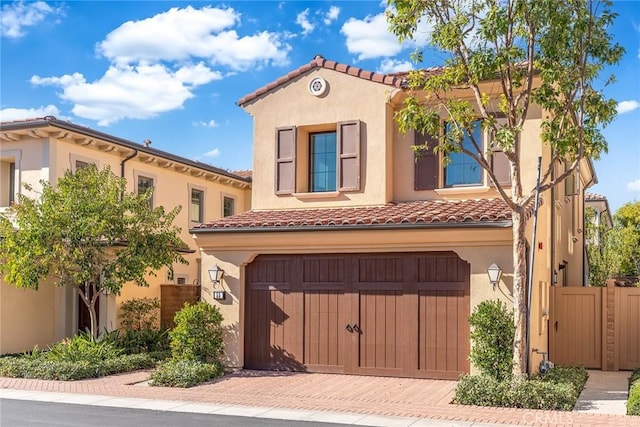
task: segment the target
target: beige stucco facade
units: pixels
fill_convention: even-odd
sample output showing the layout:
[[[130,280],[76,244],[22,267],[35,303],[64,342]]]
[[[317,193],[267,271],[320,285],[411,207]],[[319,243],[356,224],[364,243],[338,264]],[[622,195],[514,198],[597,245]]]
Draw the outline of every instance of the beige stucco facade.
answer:
[[[9,204],[9,165],[16,170],[12,179],[13,201],[19,192],[29,196],[36,196],[24,189],[25,183],[34,186],[34,191],[38,191],[40,179],[55,183],[68,170],[75,170],[76,162],[93,163],[100,169],[109,166],[113,174],[120,175],[124,171],[128,191],[135,192],[138,175],[151,178],[154,186],[153,206],[164,206],[167,211],[179,205],[181,210],[174,223],[181,228],[181,238],[193,252],[183,254],[189,265],[177,264],[173,266],[173,277],[164,269],[148,276],[149,287],[139,287],[132,283],[124,285],[120,296],[101,297],[99,311],[100,330],[118,328],[118,309],[122,302],[135,297],[160,297],[160,283],[180,283],[191,284],[200,280],[200,253],[188,229],[197,223],[190,220],[191,189],[199,190],[203,193],[202,222],[214,220],[223,216],[223,201],[225,197],[233,200],[235,213],[250,209],[250,181],[222,170],[194,162],[140,145],[128,142],[65,122],[52,121],[25,122],[23,127],[16,129],[17,123],[3,124],[0,134],[0,153],[2,180],[0,196],[0,209],[4,210]],[[0,280],[0,354],[25,351],[37,345],[41,348],[78,331],[78,295],[71,289],[57,288],[48,283],[42,284],[38,291],[17,289]]]
[[[386,203],[419,200],[454,200],[498,198],[499,194],[484,171],[481,185],[418,191],[414,189],[413,133],[401,134],[392,118],[405,97],[402,89],[367,78],[361,78],[362,74],[318,66],[301,72],[294,72],[239,103],[254,119],[254,157],[252,207],[254,211],[379,206]],[[317,231],[280,231],[276,230],[231,232],[208,230],[197,232],[197,241],[202,253],[203,277],[203,298],[220,307],[230,332],[226,347],[230,366],[243,366],[245,268],[258,254],[296,254],[452,251],[471,265],[471,310],[484,300],[499,299],[512,306],[513,267],[512,228],[467,229],[460,227],[420,229]],[[528,218],[527,231],[530,251],[534,256],[531,304],[530,367],[535,371],[543,353],[548,351],[549,292],[552,285],[583,286],[583,237],[581,221],[584,189],[593,183],[594,175],[590,163],[583,162],[578,195],[568,195],[560,188],[542,193],[535,241],[532,241],[533,217]],[[316,193],[308,191],[308,133],[335,129],[338,122],[359,119],[362,123],[360,171],[361,178],[359,191]],[[522,132],[522,180],[525,193],[536,186],[537,159],[540,155],[546,165],[552,152],[539,138],[543,114],[540,108],[532,106]],[[296,187],[293,194],[278,194],[274,190],[276,170],[276,129],[296,125],[298,156],[296,170]],[[221,287],[229,293],[226,301],[212,300],[212,284],[205,278],[207,270],[218,264],[226,272]],[[487,277],[487,268],[494,262],[502,268],[503,274],[499,286],[491,287]],[[311,95],[308,88],[310,80],[322,76],[328,88],[321,97]],[[554,274],[562,263],[564,273]],[[469,93],[459,92],[456,96],[469,97]]]

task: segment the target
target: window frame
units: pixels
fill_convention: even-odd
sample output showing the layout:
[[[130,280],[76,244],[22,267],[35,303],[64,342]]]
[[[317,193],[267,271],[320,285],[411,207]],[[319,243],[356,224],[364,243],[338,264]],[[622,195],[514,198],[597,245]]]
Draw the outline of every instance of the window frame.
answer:
[[[233,195],[225,193],[221,193],[221,217],[224,218],[235,215],[236,211],[237,201],[237,197]],[[229,199],[232,203],[232,212],[230,215],[226,215],[225,212],[225,201]]]
[[[149,201],[151,209],[154,209],[156,205],[156,190],[158,186],[157,181],[158,183],[157,176],[154,174],[149,173],[146,171],[138,170],[134,170],[134,176],[135,194],[140,194],[139,189],[139,182],[140,178],[144,178],[152,180],[152,189],[153,187],[152,195]]]
[[[479,187],[484,185],[484,179],[485,171],[475,159],[463,152],[449,153],[450,160],[452,154],[461,155],[460,159],[464,159],[468,161],[461,164],[465,167],[472,162],[476,164],[479,169],[479,178],[478,182],[465,182],[457,184],[447,184],[448,173],[447,172],[452,165],[452,162],[445,166],[443,164],[441,158],[442,180],[442,189],[468,187]],[[477,130],[482,148],[483,152],[486,145],[486,135],[482,128],[480,120],[475,120]],[[465,131],[465,135],[461,145],[464,147],[464,142],[468,140],[470,145],[472,144],[471,139]],[[452,122],[445,121],[443,129],[446,137],[447,129],[447,125]]]
[[[195,224],[204,223],[206,216],[206,188],[189,184],[188,187],[188,207],[189,205],[188,214],[188,222],[190,225]],[[199,214],[200,220],[193,220],[193,192],[195,191],[200,192],[201,196],[199,208]]]
[[[8,171],[7,172],[9,185],[7,189],[6,205],[0,202],[0,210],[9,207],[16,202],[21,191],[21,160],[22,154],[21,150],[2,150],[0,153],[0,161],[7,164]]]
[[[87,165],[81,167],[85,167],[91,164],[95,165],[99,170],[99,161],[92,158],[88,157],[75,153],[70,153],[69,157],[70,165],[69,169],[74,173],[79,169],[78,163],[79,161]]]
[[[308,166],[307,170],[308,178],[308,193],[329,193],[338,191],[338,134],[337,129],[332,131],[328,131],[310,132],[308,135]],[[314,149],[315,142],[315,137],[321,135],[334,135],[333,148],[334,146],[333,155],[333,171],[325,170],[320,172],[327,176],[333,172],[333,188],[324,190],[314,189],[315,180],[314,179],[314,167],[316,156],[323,154],[331,154],[328,150],[323,153],[316,153]]]

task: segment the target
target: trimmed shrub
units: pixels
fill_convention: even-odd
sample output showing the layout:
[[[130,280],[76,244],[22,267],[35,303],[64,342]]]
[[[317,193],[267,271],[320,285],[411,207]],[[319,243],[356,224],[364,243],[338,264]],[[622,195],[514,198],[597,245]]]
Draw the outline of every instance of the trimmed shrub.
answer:
[[[195,360],[203,362],[218,362],[223,352],[223,329],[221,325],[223,319],[217,307],[211,305],[204,301],[191,305],[187,302],[181,310],[174,316],[175,327],[170,331],[172,358],[186,360]]]
[[[631,387],[629,391],[629,394],[627,402],[627,415],[640,415],[640,381],[636,380]]]
[[[640,368],[638,368],[633,371],[629,379],[629,386],[631,387],[632,385],[640,380]]]
[[[133,298],[122,303],[120,307],[120,319],[121,327],[127,331],[152,330],[156,330],[160,329],[160,300],[157,298],[146,298]]]
[[[149,355],[141,354],[139,355],[125,355],[96,362],[81,361],[49,360],[45,358],[33,359],[22,357],[0,358],[0,376],[37,379],[69,381],[102,376],[154,367],[156,362]]]
[[[197,360],[182,360],[173,359],[161,364],[151,375],[149,385],[154,386],[179,387],[187,388],[201,384],[211,379],[219,376],[223,371],[221,364],[217,363],[207,363]]]
[[[557,365],[547,373],[538,377],[541,380],[545,382],[550,382],[560,384],[567,384],[571,385],[578,397],[585,385],[588,378],[588,371],[583,367],[578,367]]]
[[[545,377],[513,382],[509,380],[499,381],[489,375],[466,375],[459,381],[455,391],[455,403],[466,405],[509,407],[529,409],[562,410],[572,410],[583,387],[586,382],[587,376],[586,370],[582,367],[561,367],[554,367]]]
[[[506,400],[509,390],[509,383],[504,381],[499,381],[492,377],[487,375],[465,375],[459,381],[455,390],[455,397],[454,402],[463,405],[494,406],[498,407],[505,406],[509,406]]]
[[[127,354],[133,354],[155,352],[166,351],[170,350],[169,329],[139,329],[141,330],[115,331],[108,333],[108,340],[113,342],[117,347],[122,349]]]
[[[475,308],[468,321],[472,328],[470,336],[473,343],[469,358],[472,362],[483,374],[488,375],[500,381],[506,379],[511,375],[512,365],[514,330],[513,315],[500,300],[493,301],[483,301]]]
[[[576,403],[578,396],[573,386],[568,383],[556,383],[538,380],[534,379],[517,382],[509,394],[509,406],[518,408],[552,410],[558,410],[571,411]]]

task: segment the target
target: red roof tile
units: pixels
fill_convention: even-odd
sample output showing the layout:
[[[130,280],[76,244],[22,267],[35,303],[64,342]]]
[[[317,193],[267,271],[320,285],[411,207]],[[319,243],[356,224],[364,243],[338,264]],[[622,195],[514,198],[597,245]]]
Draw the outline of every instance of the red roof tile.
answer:
[[[585,200],[588,201],[607,201],[607,199],[605,196],[601,195],[595,193],[585,192]]]
[[[499,226],[511,220],[511,210],[502,199],[478,199],[453,201],[433,200],[391,203],[381,206],[342,208],[330,208],[260,211],[249,211],[197,226],[203,231],[231,231],[241,229],[277,230],[297,228],[321,229],[332,228],[354,228],[363,227],[372,228],[388,226],[420,226],[434,224],[450,224],[475,223],[479,225]]]
[[[236,104],[241,106],[267,92],[301,75],[314,68],[320,67],[333,70],[360,78],[400,88],[405,81],[404,76],[386,75],[365,70],[346,64],[339,63],[325,59],[320,55],[316,55],[312,61],[296,69],[268,84],[241,98]]]

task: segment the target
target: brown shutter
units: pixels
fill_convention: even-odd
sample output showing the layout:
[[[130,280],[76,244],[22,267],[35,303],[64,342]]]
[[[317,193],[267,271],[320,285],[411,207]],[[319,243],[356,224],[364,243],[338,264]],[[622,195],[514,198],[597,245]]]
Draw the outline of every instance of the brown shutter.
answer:
[[[507,157],[503,151],[499,150],[493,150],[491,158],[491,164],[492,170],[499,184],[503,186],[511,186],[511,172],[510,163]]]
[[[415,132],[415,146],[426,145],[427,149],[414,154],[414,190],[432,190],[438,187],[439,179],[439,159],[437,153],[434,152],[434,148],[439,144],[437,138]]]
[[[356,191],[360,189],[360,167],[361,121],[350,121],[348,122],[339,122],[337,128],[338,152],[338,186],[340,191]]]
[[[275,190],[276,194],[292,194],[295,190],[296,162],[296,127],[288,127],[286,128],[280,128],[276,129],[276,151],[275,174]]]

